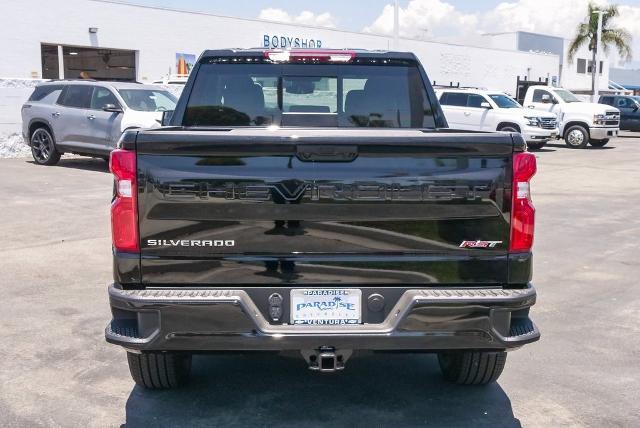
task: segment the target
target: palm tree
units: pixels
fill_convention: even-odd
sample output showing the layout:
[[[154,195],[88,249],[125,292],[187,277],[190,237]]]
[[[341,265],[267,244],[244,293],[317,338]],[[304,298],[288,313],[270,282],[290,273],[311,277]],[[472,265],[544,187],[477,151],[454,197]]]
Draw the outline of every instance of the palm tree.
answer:
[[[626,61],[631,60],[631,36],[628,31],[621,28],[611,27],[612,19],[619,15],[619,13],[617,5],[610,5],[603,9],[591,2],[588,4],[588,11],[587,22],[579,24],[576,35],[570,44],[568,52],[568,60],[572,62],[577,52],[583,45],[587,44],[592,54],[592,94],[595,87],[595,81],[598,69],[598,64],[596,64],[596,54],[598,46],[597,39],[598,17],[597,11],[604,10],[602,21],[602,37],[601,44],[605,53],[608,53],[611,45],[614,45],[622,59]]]

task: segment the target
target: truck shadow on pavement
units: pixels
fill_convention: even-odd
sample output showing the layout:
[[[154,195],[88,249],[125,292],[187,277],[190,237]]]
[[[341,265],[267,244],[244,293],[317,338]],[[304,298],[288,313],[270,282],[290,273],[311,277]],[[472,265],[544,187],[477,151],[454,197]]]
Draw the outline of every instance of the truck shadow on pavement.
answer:
[[[557,143],[547,143],[545,147],[552,148],[558,148],[570,150],[606,150],[615,149],[615,146],[611,145],[609,145],[602,147],[594,147],[590,145],[589,145],[584,149],[574,149],[570,147],[568,147],[565,143],[561,142]],[[535,151],[532,152],[535,153]]]
[[[169,391],[149,391],[136,386],[131,392],[126,405],[126,422],[122,427],[171,426],[285,426],[292,427],[311,426],[315,427],[368,426],[480,426],[521,427],[519,420],[514,417],[509,398],[498,384],[481,387],[463,387],[447,383],[441,378],[435,356],[428,354],[372,354],[351,358],[344,372],[324,374],[309,371],[302,359],[287,358],[273,354],[260,354],[237,355],[226,354],[215,356],[194,356],[191,383],[180,389]]]
[[[90,171],[109,173],[109,167],[108,162],[100,158],[82,157],[71,157],[67,158],[61,158],[59,162],[51,167],[56,168],[60,167],[65,168],[80,169]],[[27,162],[35,166],[39,166],[32,160],[28,160]]]

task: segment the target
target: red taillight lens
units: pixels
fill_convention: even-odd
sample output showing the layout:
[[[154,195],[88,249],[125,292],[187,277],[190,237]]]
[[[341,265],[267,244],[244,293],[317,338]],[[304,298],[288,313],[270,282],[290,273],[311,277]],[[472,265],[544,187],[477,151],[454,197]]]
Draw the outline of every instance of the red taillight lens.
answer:
[[[533,246],[535,211],[531,200],[530,187],[530,180],[535,175],[537,168],[536,159],[534,155],[527,152],[515,154],[513,158],[512,210],[511,219],[510,251],[515,252],[529,251]]]
[[[126,252],[139,252],[138,224],[137,205],[137,188],[136,184],[137,180],[136,158],[135,151],[118,149],[111,152],[110,161],[110,169],[114,176],[115,182],[115,197],[112,203],[111,210],[111,220],[113,245],[116,250]]]

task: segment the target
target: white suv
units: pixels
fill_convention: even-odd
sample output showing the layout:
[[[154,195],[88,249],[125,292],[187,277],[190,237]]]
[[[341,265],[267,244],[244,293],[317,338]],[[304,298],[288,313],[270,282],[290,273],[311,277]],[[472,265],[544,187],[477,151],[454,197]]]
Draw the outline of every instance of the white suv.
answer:
[[[517,132],[522,134],[530,149],[538,149],[544,146],[548,141],[557,137],[558,133],[557,117],[554,113],[550,113],[525,109],[512,98],[501,92],[476,89],[449,88],[445,89],[435,89],[443,111],[450,127],[456,129],[486,131],[494,131]]]

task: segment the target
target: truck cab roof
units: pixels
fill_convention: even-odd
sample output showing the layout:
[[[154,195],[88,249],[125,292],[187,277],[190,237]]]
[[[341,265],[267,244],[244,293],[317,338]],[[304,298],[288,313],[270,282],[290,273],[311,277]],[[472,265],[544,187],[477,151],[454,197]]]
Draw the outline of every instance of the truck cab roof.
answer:
[[[280,49],[255,48],[240,48],[236,49],[227,49],[205,50],[199,59],[215,57],[237,58],[254,57],[265,57],[272,52],[287,52],[292,55],[303,56],[307,56],[310,58],[331,55],[350,54],[355,58],[360,57],[374,59],[389,59],[415,61],[417,58],[413,53],[409,52],[378,50],[354,49]]]

